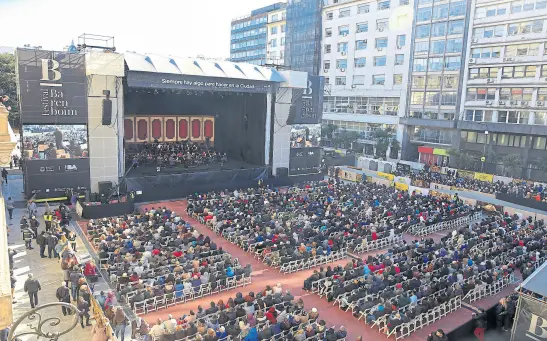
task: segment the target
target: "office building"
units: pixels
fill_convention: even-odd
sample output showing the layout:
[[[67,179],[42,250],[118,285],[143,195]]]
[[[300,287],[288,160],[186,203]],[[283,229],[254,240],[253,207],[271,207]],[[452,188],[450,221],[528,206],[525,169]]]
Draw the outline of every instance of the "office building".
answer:
[[[458,124],[461,151],[466,151],[474,157],[477,164],[484,155],[486,162],[486,170],[499,173],[503,172],[504,156],[511,154],[518,155],[522,166],[522,171],[512,175],[545,180],[545,168],[547,155],[547,0],[504,1],[474,0],[471,21],[470,35],[468,39],[468,55],[465,66],[465,89],[462,93],[461,99],[462,107]]]
[[[329,0],[325,3],[322,13],[323,36],[321,50],[321,73],[325,78],[326,87],[324,101],[323,123],[327,124],[332,123],[343,129],[359,131],[365,154],[371,155],[375,153],[375,131],[379,129],[390,129],[400,142],[403,133],[399,126],[399,117],[404,115],[406,103],[412,21],[412,2],[408,0],[384,0],[380,1],[360,0],[347,1],[337,0]],[[388,157],[397,158],[398,154],[395,149]]]
[[[260,65],[264,65],[267,61],[268,23],[268,13],[280,11],[286,5],[283,3],[277,3],[258,9],[254,10],[248,15],[233,19],[231,26],[231,38],[230,61],[235,62],[243,62]]]
[[[285,48],[286,16],[286,6],[283,6],[279,9],[268,13],[267,34],[267,41],[266,64],[271,65],[276,65],[280,66],[284,65]]]
[[[448,155],[447,150],[452,147],[458,148],[456,122],[459,110],[459,100],[463,81],[467,35],[471,1],[459,0],[416,0],[412,39],[410,77],[406,114],[400,121],[404,126],[402,159],[417,161],[424,163],[441,164],[447,161]]]

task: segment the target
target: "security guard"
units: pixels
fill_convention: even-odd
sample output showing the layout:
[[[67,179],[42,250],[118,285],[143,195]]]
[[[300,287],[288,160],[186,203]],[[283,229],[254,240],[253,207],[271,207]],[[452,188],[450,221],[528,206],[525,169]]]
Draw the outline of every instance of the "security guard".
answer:
[[[49,232],[51,228],[51,224],[53,217],[53,215],[48,211],[46,211],[45,215],[44,213],[44,218],[46,231],[48,231]]]
[[[34,232],[28,227],[25,227],[22,231],[23,235],[23,239],[25,243],[26,249],[29,250],[33,249],[32,244],[32,240],[35,236]]]

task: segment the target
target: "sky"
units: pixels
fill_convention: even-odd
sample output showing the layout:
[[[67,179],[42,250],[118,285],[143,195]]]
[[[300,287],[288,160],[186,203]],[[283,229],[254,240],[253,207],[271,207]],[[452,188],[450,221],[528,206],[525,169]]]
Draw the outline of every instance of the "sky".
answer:
[[[59,50],[70,44],[72,39],[78,45],[78,37],[83,33],[114,36],[117,52],[130,51],[168,56],[193,57],[200,55],[211,58],[229,58],[231,19],[251,13],[251,10],[272,4],[276,0],[83,0],[0,0],[0,46],[21,47],[26,44],[33,46],[40,46],[44,49]]]

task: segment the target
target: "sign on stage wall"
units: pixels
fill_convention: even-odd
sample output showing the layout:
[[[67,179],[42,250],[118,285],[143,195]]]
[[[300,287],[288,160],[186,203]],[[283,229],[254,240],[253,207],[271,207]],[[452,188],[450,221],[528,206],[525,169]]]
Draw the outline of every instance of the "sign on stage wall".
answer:
[[[90,182],[89,159],[80,158],[74,159],[63,159],[35,160],[25,163],[25,183],[27,190],[27,197],[35,193],[37,198],[44,198],[61,197],[65,195],[66,191],[70,189],[81,192],[86,189],[90,189]]]
[[[86,85],[85,58],[83,54],[52,51],[17,49],[17,70],[19,85],[19,96],[21,120],[23,124],[87,124],[87,118],[88,114],[86,101],[87,95]]]
[[[213,77],[206,77],[190,75],[183,75],[167,74],[147,72],[129,71],[127,75],[127,83],[129,87],[151,88],[160,89],[173,89],[196,90],[224,91],[235,92],[262,93],[269,93],[274,87],[274,82],[258,81],[240,79]]]
[[[511,341],[532,341],[547,340],[547,304],[522,294],[519,299],[519,307],[512,331]]]
[[[305,89],[292,89],[293,97],[292,101],[293,105],[291,109],[291,114],[287,123],[290,124],[316,124],[321,123],[323,108],[323,99],[324,77],[311,75],[308,75],[307,88]]]
[[[289,168],[289,175],[303,175],[320,173],[321,169],[321,149],[320,145],[321,137],[321,128],[320,124],[300,124],[291,126]]]

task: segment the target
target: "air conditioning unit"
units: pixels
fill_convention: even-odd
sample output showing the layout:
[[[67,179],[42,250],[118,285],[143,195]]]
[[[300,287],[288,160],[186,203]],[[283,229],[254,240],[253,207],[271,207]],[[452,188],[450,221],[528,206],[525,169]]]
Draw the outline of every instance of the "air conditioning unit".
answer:
[[[352,89],[356,88],[356,85],[353,84],[351,87],[352,87]]]
[[[529,105],[529,102],[527,101],[522,101],[521,100],[520,105],[526,107]]]
[[[404,47],[401,46],[397,46],[397,49],[400,50]]]
[[[512,61],[515,59],[511,57],[506,57],[505,56],[504,61]]]
[[[517,105],[518,103],[518,101],[511,101],[510,104],[513,105]]]
[[[484,103],[488,106],[491,106],[492,105],[492,101],[488,100]]]
[[[378,29],[379,32],[383,32],[384,30],[385,29],[381,27],[379,28]]]
[[[343,33],[342,36],[344,37],[348,36],[348,33]]]
[[[383,48],[377,48],[377,51],[381,52],[382,50],[383,52]]]
[[[505,101],[498,101],[498,104],[501,105],[505,105]]]
[[[370,10],[369,9],[365,9],[364,12],[365,13],[369,13]]]
[[[479,41],[476,39],[472,39],[472,43],[476,43]]]
[[[347,53],[345,51],[341,51],[341,55],[346,55]]]
[[[381,81],[377,83],[380,85],[384,85],[385,83],[385,81]]]
[[[542,101],[536,101],[536,106],[543,106],[544,104],[544,102]]]
[[[487,81],[487,83],[493,83],[494,81],[494,79],[490,78],[488,78]]]
[[[347,70],[345,68],[341,68],[340,70],[341,72],[345,72]]]
[[[358,29],[356,33],[361,33],[365,31],[359,29],[359,31]]]
[[[328,73],[330,69],[324,69],[324,73]]]
[[[447,84],[446,83],[445,88],[452,88],[453,86],[451,84]]]
[[[469,64],[474,64],[475,63],[475,59],[474,58],[470,58],[469,60]]]

